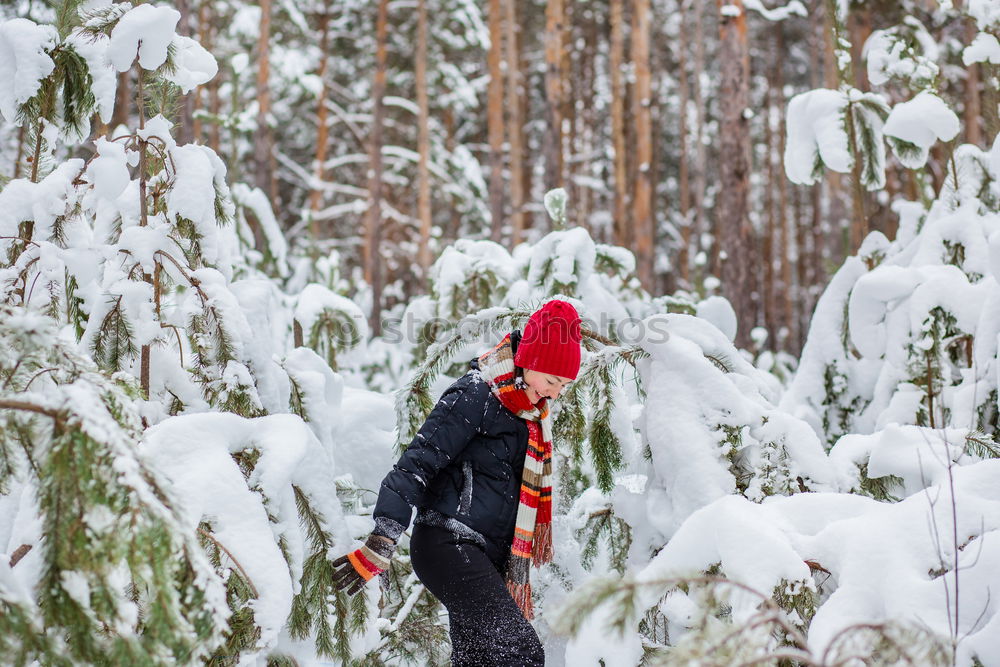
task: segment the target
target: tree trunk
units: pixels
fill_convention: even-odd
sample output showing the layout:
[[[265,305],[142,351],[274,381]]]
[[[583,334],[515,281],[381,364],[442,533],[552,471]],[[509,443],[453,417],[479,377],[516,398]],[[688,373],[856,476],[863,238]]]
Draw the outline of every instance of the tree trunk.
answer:
[[[782,311],[781,322],[786,331],[786,336],[782,342],[782,349],[796,354],[800,351],[789,347],[793,344],[792,331],[794,324],[794,309],[792,271],[793,258],[799,257],[802,250],[798,248],[792,251],[789,227],[788,210],[789,201],[788,190],[788,180],[782,167],[786,144],[786,126],[785,117],[786,101],[784,91],[783,59],[776,57],[774,67],[774,79],[772,87],[778,119],[777,140],[778,138],[777,157],[779,166],[777,176],[779,194],[777,212],[777,223],[779,227],[779,258],[781,270],[780,291],[782,302]],[[784,22],[775,22],[774,27],[776,53],[784,53]]]
[[[324,3],[322,13],[318,16],[320,23],[320,60],[317,75],[321,82],[321,90],[317,100],[317,125],[316,148],[313,165],[313,185],[311,189],[309,201],[309,209],[312,213],[309,226],[310,236],[313,241],[320,239],[320,232],[315,215],[321,208],[324,202],[322,185],[325,177],[325,166],[329,140],[328,115],[327,105],[328,87],[326,79],[328,67],[329,33],[329,1]]]
[[[445,132],[445,146],[449,154],[453,154],[457,146],[457,142],[454,113],[450,107],[446,107],[443,111],[443,121]],[[461,230],[461,222],[462,216],[457,206],[449,206],[450,216],[448,223],[448,231],[445,239],[450,242],[458,238]]]
[[[560,153],[562,157],[563,177],[562,185],[567,192],[566,220],[577,220],[578,199],[577,194],[578,188],[572,176],[576,164],[578,123],[575,104],[579,93],[579,84],[573,58],[574,46],[573,32],[575,23],[574,10],[579,3],[568,2],[563,0],[562,35],[560,39],[561,69],[561,88],[560,93],[562,102],[561,119],[561,126],[564,130],[560,135]]]
[[[997,109],[998,100],[996,75],[998,67],[987,64],[974,63],[966,67],[964,123],[967,143],[980,145],[984,142],[983,129],[986,131],[985,142],[991,142],[1000,128]],[[976,22],[970,15],[964,17],[964,42],[970,45],[978,33]],[[965,0],[958,0],[955,4],[959,10],[966,4]],[[985,82],[983,94],[980,93],[980,85]]]
[[[524,206],[525,202],[523,172],[523,121],[521,113],[521,97],[525,95],[520,68],[520,29],[516,9],[516,0],[504,0],[505,39],[505,56],[507,71],[507,80],[506,101],[510,158],[511,221],[512,223],[511,248],[521,242],[525,226]]]
[[[181,96],[179,116],[179,121],[176,131],[176,140],[179,145],[193,142],[193,128],[194,106],[197,88],[189,93]],[[181,16],[176,29],[177,34],[190,37],[191,33],[192,14],[190,0],[175,0],[174,4]]]
[[[209,113],[212,119],[209,128],[208,145],[217,153],[221,153],[221,124],[218,119],[221,112],[221,99],[219,91],[221,81],[226,70],[220,69],[219,73],[207,83]],[[218,19],[218,15],[212,13],[209,9],[209,16],[204,28],[206,34],[211,36],[209,41],[214,44],[215,39],[218,34],[218,29],[215,24]],[[203,5],[210,6],[210,2],[203,2]]]
[[[809,297],[807,309],[811,310],[813,288],[825,282],[823,262],[841,253],[843,231],[849,223],[849,217],[846,211],[843,179],[840,174],[826,170],[824,179],[813,194],[813,217],[811,245],[812,255],[809,265]],[[821,17],[819,26],[823,57],[824,87],[838,89],[840,78],[834,44],[834,14],[829,0],[818,0],[816,9],[812,15]]]
[[[760,245],[761,259],[763,274],[760,290],[763,308],[763,322],[770,335],[766,341],[770,349],[774,350],[778,328],[776,321],[776,286],[775,271],[776,255],[774,242],[777,231],[777,203],[775,195],[776,181],[778,177],[775,165],[774,147],[776,142],[773,121],[776,110],[773,103],[773,79],[769,83],[764,105],[765,109],[764,118],[765,131],[764,146],[764,168],[767,174],[765,182],[761,184],[763,191],[763,214],[764,228]]]
[[[131,75],[132,69],[117,74],[118,79],[116,93],[114,110],[109,125],[110,131],[114,132],[118,127],[123,125],[127,127],[130,125],[130,110],[133,104],[131,89]]]
[[[650,62],[650,0],[634,0],[633,5],[631,45],[631,59],[635,74],[635,82],[632,100],[632,114],[634,121],[637,170],[632,205],[632,218],[636,233],[635,243],[638,276],[647,289],[655,292],[654,273],[655,222],[652,207],[653,189],[652,185],[653,145],[651,110],[652,100]]]
[[[985,136],[989,137],[988,141],[1000,134],[1000,65],[988,64],[981,64],[983,83],[983,117],[985,129]]]
[[[145,228],[148,224],[149,208],[148,203],[148,162],[149,140],[140,138],[138,143],[139,149],[138,172],[139,172],[140,226]],[[145,344],[140,347],[140,386],[143,396],[146,400],[150,400],[151,345]],[[143,88],[144,72],[141,67],[137,67],[137,103],[139,119],[139,130],[145,130],[145,99]],[[154,294],[158,291],[153,280],[153,276],[143,271],[143,280],[152,286]]]
[[[966,135],[966,142],[979,146],[982,141],[982,134],[980,128],[982,109],[979,89],[980,85],[979,64],[973,63],[966,67],[964,123]],[[970,44],[975,38],[978,32],[975,22],[971,17],[965,17],[965,43]]]
[[[695,173],[693,198],[694,212],[695,246],[696,252],[701,246],[700,235],[708,231],[704,210],[704,205],[707,188],[707,148],[705,140],[705,124],[706,108],[701,83],[705,66],[704,10],[705,2],[696,0],[694,13],[695,29],[695,61],[692,82],[692,94],[695,110]],[[712,249],[713,261],[708,265],[711,271],[716,272],[718,264],[716,255],[718,246],[717,240]]]
[[[872,10],[870,6],[864,5],[855,8],[850,15],[850,26],[852,63],[859,64],[863,63],[862,52],[863,47],[872,32]],[[863,66],[854,66],[854,79],[852,84],[859,89],[865,91],[871,90],[867,75],[867,68]]]
[[[750,342],[749,333],[755,322],[755,282],[748,267],[755,266],[753,235],[748,216],[749,152],[750,141],[748,123],[744,115],[749,103],[749,57],[746,18],[742,0],[716,0],[719,8],[720,62],[721,66],[720,89],[726,93],[720,99],[720,174],[720,191],[716,207],[721,249],[726,255],[721,264],[721,276],[723,290],[735,309],[738,318],[737,347],[747,347]],[[739,15],[727,16],[721,12],[722,6],[736,6]]]
[[[426,0],[418,0],[418,18],[415,72],[416,94],[419,111],[418,122],[418,218],[420,222],[420,235],[418,255],[418,262],[422,271],[422,277],[426,279],[431,263],[430,240],[432,218],[429,168],[430,152],[429,117],[429,103],[427,85],[427,69],[428,49]]]
[[[490,46],[487,56],[489,77],[488,92],[487,127],[490,150],[490,173],[489,186],[490,210],[492,219],[491,236],[493,241],[500,242],[502,236],[504,204],[503,169],[504,118],[503,109],[502,40],[502,0],[489,0],[488,18],[489,26]]]
[[[526,93],[518,96],[518,103],[520,115],[522,122],[532,117],[531,110],[531,95],[526,91],[533,88],[530,77],[534,61],[526,52],[524,48],[520,47],[520,69]],[[534,184],[534,171],[530,159],[522,170],[522,189],[526,203],[535,201]],[[537,223],[533,208],[526,206],[527,210],[523,210],[523,223],[525,232],[529,229],[535,227]],[[522,144],[522,150],[529,145],[526,139]],[[547,215],[543,214],[543,218],[547,219]],[[524,40],[523,33],[520,39]]]
[[[819,271],[815,263],[821,260],[820,251],[822,238],[819,234],[818,228],[821,211],[822,184],[818,183],[809,188],[811,215],[811,225],[808,229],[804,223],[803,205],[802,201],[805,194],[802,187],[796,187],[796,204],[795,225],[796,245],[798,250],[796,299],[798,307],[797,318],[798,343],[800,351],[807,337],[812,303],[811,286]],[[814,230],[812,236],[808,233],[810,229]],[[811,241],[811,247],[806,247]]]
[[[271,15],[271,0],[260,0],[261,16],[258,44],[257,97],[258,103],[257,128],[254,138],[254,155],[255,183],[275,204],[272,184],[271,156],[272,150],[272,135],[269,118],[270,111],[269,72],[269,50]]]
[[[631,227],[628,217],[628,185],[626,165],[625,94],[623,73],[624,49],[623,10],[624,0],[610,0],[610,12],[611,38],[609,60],[611,89],[611,129],[614,158],[613,176],[614,180],[614,244],[632,249]]]
[[[213,48],[212,39],[212,29],[210,23],[210,3],[205,0],[201,0],[198,7],[198,38],[202,46],[211,53]],[[201,144],[203,136],[203,122],[199,112],[203,105],[203,94],[206,86],[200,85],[192,92],[192,131],[193,141]]]
[[[678,202],[681,239],[677,263],[679,286],[687,291],[691,288],[690,273],[690,257],[692,228],[689,174],[689,157],[687,111],[690,97],[687,72],[688,27],[686,20],[690,6],[690,1],[685,1],[680,8],[682,13],[678,41],[678,61],[677,72],[679,100],[678,127],[679,143],[679,198]]]
[[[868,221],[865,203],[866,194],[861,182],[861,162],[858,156],[860,151],[855,129],[853,103],[848,103],[845,113],[845,124],[853,163],[851,177],[851,189],[852,209],[844,253],[846,255],[855,252],[868,231]],[[841,86],[855,86],[855,68],[853,64],[845,22],[846,18],[837,15],[838,0],[826,0],[826,16],[829,44],[827,56],[835,66],[837,84]]]
[[[600,25],[594,14],[582,12],[580,30],[582,34],[583,46],[579,53],[578,93],[574,104],[579,106],[577,143],[574,149],[580,157],[579,166],[580,173],[589,174],[593,173],[591,167],[595,149],[596,102],[595,87],[595,67],[597,58],[596,54],[601,45]],[[595,240],[600,239],[599,231],[591,226],[594,203],[597,193],[592,187],[577,187],[575,214],[580,225],[585,227]]]
[[[369,143],[370,158],[369,179],[370,205],[366,230],[366,264],[365,277],[372,290],[372,298],[370,318],[370,327],[373,335],[381,335],[381,305],[383,286],[383,266],[379,251],[382,239],[382,158],[385,87],[386,89],[388,0],[379,0],[376,28],[376,71],[372,90],[373,108],[372,128]]]
[[[24,157],[24,149],[27,132],[26,131],[26,125],[23,124],[18,127],[17,148],[17,152],[14,164],[14,170],[12,178],[16,179],[20,178],[21,170],[21,164]]]
[[[563,0],[548,0],[546,6],[545,51],[546,74],[545,79],[546,103],[546,131],[544,140],[545,170],[545,186],[547,190],[563,186],[564,181],[563,168],[563,123],[562,106],[563,102],[562,39],[564,16]]]

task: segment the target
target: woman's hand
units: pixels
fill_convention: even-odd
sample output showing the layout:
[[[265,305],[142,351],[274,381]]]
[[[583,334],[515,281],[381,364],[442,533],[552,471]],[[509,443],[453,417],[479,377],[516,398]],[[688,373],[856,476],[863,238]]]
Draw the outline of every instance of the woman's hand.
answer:
[[[334,585],[337,589],[353,596],[362,589],[364,585],[374,577],[389,569],[391,557],[395,550],[397,544],[387,537],[371,534],[361,548],[339,558],[331,562],[335,569],[333,576]]]

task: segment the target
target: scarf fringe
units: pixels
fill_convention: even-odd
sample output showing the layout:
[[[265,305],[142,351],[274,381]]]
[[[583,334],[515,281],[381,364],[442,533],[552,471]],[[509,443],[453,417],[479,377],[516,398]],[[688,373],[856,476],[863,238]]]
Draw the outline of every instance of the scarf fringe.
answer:
[[[552,534],[552,524],[548,522],[544,523],[536,523],[533,539],[532,550],[532,562],[536,568],[552,561],[554,554]]]
[[[524,616],[526,620],[531,621],[534,617],[531,586],[530,583],[515,583],[508,580],[507,585],[508,589],[514,601]]]

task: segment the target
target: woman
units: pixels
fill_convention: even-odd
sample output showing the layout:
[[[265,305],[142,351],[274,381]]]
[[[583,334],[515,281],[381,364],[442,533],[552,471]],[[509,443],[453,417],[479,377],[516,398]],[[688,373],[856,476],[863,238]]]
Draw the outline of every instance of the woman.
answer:
[[[530,316],[523,333],[511,332],[493,350],[472,361],[472,369],[444,393],[416,436],[382,484],[374,512],[375,529],[362,548],[334,562],[336,586],[355,594],[366,582],[387,569],[398,538],[409,524],[412,508],[418,509],[410,542],[411,563],[422,584],[444,604],[449,613],[453,665],[544,665],[544,650],[530,622],[532,615],[529,562],[539,565],[552,560],[551,509],[551,427],[548,405],[578,373],[580,364],[580,318],[571,304],[553,299]]]

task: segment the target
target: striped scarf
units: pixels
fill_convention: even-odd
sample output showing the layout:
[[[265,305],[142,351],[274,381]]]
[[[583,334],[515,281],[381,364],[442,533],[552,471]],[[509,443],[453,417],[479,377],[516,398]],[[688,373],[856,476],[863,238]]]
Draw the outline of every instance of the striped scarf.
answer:
[[[551,525],[552,517],[552,456],[551,421],[546,399],[541,399],[537,405],[530,402],[524,389],[516,385],[511,338],[509,333],[494,349],[478,358],[480,372],[501,404],[526,422],[528,429],[528,443],[522,475],[520,498],[506,579],[508,589],[527,620],[533,619],[529,566],[533,560],[536,567],[551,561],[553,556]]]

